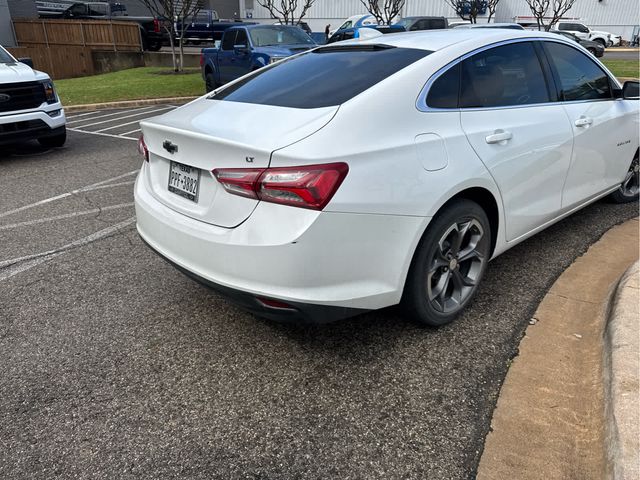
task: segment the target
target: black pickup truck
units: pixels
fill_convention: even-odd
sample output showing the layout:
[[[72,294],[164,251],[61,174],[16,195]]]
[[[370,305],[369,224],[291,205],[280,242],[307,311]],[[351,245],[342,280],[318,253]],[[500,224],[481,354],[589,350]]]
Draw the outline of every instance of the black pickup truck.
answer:
[[[98,2],[76,2],[72,3],[39,1],[36,3],[40,18],[83,19],[125,21],[134,22],[139,24],[143,50],[158,51],[164,43],[168,43],[168,35],[163,28],[162,20],[152,17],[127,16],[126,6],[118,3]]]

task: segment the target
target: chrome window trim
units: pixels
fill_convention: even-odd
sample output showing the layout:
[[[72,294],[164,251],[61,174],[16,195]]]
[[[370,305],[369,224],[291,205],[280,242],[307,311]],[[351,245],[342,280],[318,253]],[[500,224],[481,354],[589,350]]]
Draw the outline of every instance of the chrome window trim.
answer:
[[[431,86],[443,74],[450,68],[470,57],[476,54],[493,48],[515,43],[540,41],[556,43],[567,46],[576,50],[585,55],[586,51],[582,51],[582,47],[573,45],[566,41],[547,38],[545,37],[530,37],[528,38],[522,38],[505,40],[480,47],[450,62],[436,71],[428,80],[423,87],[416,101],[416,108],[421,112],[451,112],[474,111],[496,110],[526,108],[555,105],[575,104],[592,102],[615,101],[617,98],[603,99],[594,99],[537,103],[517,105],[511,105],[490,107],[444,108],[437,108],[429,107],[426,102]],[[605,66],[595,58],[595,64],[600,67],[611,81],[620,88],[619,82],[613,77]],[[594,59],[589,58],[589,60],[594,61]]]

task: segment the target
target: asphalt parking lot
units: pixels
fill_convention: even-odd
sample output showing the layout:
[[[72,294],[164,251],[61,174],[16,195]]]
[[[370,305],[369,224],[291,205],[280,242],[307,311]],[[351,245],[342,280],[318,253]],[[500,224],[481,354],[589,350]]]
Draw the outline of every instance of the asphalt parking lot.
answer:
[[[0,478],[61,478],[372,479],[472,479],[502,380],[533,312],[556,277],[610,227],[636,215],[638,205],[594,204],[492,261],[477,300],[453,326],[428,330],[406,322],[392,308],[319,328],[277,324],[250,316],[174,270],[143,245],[135,231],[132,186],[141,161],[135,151],[139,119],[172,110],[173,106],[161,105],[138,110],[89,112],[69,116],[69,140],[63,149],[43,150],[36,142],[0,149],[0,380]]]

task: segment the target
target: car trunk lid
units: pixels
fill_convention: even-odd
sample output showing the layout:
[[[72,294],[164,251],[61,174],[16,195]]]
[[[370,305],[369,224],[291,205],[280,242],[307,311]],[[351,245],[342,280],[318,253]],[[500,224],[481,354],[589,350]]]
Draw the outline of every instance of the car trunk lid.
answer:
[[[149,173],[147,187],[158,201],[178,212],[193,218],[215,225],[230,228],[237,226],[249,217],[257,204],[257,200],[232,195],[224,190],[212,174],[212,170],[218,168],[265,168],[269,166],[271,152],[296,142],[325,126],[332,118],[338,107],[311,109],[298,109],[236,102],[201,99],[167,114],[142,122],[141,127],[149,153]]]

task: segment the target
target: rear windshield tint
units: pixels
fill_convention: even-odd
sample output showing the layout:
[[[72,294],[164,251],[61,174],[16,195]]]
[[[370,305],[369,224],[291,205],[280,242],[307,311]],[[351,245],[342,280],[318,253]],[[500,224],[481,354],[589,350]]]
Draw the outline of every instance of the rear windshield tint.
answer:
[[[340,105],[402,69],[431,53],[425,50],[400,48],[383,46],[351,47],[337,45],[314,51],[261,70],[249,78],[225,88],[210,98],[220,100],[295,108],[312,109]]]

